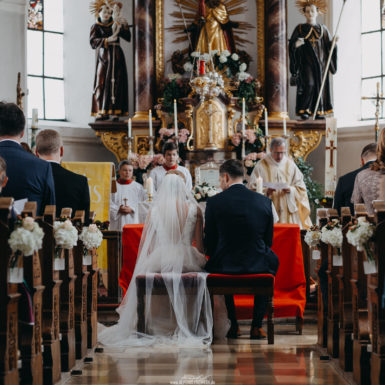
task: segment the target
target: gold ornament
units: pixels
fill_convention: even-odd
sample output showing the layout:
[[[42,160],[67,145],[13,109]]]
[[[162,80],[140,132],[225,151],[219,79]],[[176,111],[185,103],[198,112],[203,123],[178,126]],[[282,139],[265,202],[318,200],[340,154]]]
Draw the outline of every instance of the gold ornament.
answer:
[[[305,8],[308,6],[314,5],[318,10],[319,13],[321,14],[325,14],[327,10],[327,5],[325,0],[296,0],[296,5],[300,12],[304,14],[305,14]]]

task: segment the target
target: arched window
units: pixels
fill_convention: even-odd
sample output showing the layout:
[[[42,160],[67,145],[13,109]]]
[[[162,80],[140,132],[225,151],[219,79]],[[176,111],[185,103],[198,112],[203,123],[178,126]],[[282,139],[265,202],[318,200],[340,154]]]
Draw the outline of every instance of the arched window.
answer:
[[[64,93],[63,58],[63,0],[29,0],[28,13],[27,48],[28,96],[28,116],[31,117],[33,108],[37,108],[39,112],[39,119],[52,120],[65,120]]]
[[[385,83],[384,79],[385,75],[385,27],[384,8],[385,4],[384,0],[361,0],[362,30],[362,96],[367,96],[372,97],[376,95],[378,86],[380,94],[384,92]],[[375,115],[375,101],[362,100],[362,119],[374,119]],[[380,109],[380,117],[383,118],[384,114],[383,108]]]

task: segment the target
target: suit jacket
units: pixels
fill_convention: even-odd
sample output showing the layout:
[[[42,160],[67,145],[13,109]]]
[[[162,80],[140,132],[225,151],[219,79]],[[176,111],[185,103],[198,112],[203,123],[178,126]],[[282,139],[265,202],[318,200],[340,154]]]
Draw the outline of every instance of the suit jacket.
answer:
[[[0,156],[3,157],[7,165],[7,175],[9,179],[7,184],[2,191],[3,196],[7,196],[12,197],[16,200],[27,198],[28,200],[37,202],[37,215],[42,215],[46,205],[55,205],[55,194],[53,178],[51,168],[49,163],[40,159],[26,151],[18,144],[12,141],[5,140],[0,143]]]
[[[339,178],[336,189],[334,199],[333,208],[337,209],[340,215],[341,207],[350,207],[352,213],[354,213],[354,206],[351,200],[352,195],[354,187],[355,180],[358,173],[367,168],[373,163],[373,161],[369,161],[362,167],[358,169],[344,175]]]
[[[266,273],[275,274],[279,264],[278,258],[271,249],[273,237],[273,217],[271,200],[258,193],[248,190],[244,185],[236,184],[208,200],[205,213],[205,234],[204,241],[206,252],[209,258],[205,268],[208,272],[228,274],[249,274]]]
[[[70,171],[64,168],[59,164],[54,162],[50,162],[51,164],[55,187],[56,205],[56,216],[59,217],[63,208],[73,208],[72,214],[74,215],[76,210],[85,210],[85,224],[89,225],[90,197],[89,188],[87,178],[83,176]]]

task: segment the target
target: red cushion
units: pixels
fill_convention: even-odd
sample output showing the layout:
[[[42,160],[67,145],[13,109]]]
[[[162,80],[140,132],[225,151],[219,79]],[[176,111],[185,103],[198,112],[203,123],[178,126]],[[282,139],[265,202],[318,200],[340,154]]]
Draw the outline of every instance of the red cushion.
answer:
[[[252,274],[238,275],[216,274],[209,274],[207,278],[207,285],[212,287],[215,286],[228,286],[253,287],[270,286],[274,285],[274,276],[270,274]]]

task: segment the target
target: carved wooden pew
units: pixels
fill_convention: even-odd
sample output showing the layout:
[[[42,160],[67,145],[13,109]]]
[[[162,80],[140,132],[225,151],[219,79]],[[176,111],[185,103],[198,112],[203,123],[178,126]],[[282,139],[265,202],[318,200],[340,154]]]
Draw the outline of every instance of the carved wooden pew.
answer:
[[[347,242],[346,235],[352,218],[349,206],[341,208],[341,224],[344,238],[343,239],[342,251],[343,265],[339,270],[339,274],[337,276],[339,283],[339,354],[340,367],[345,371],[352,371],[353,367],[352,363],[353,355],[353,346],[352,341],[353,323],[352,302],[351,271],[351,250],[352,246]]]
[[[84,248],[83,244],[79,239],[77,246],[73,247],[74,271],[77,278],[75,282],[75,330],[76,352],[76,358],[80,359],[87,355],[87,282],[89,273],[86,266],[83,265]],[[73,223],[77,228],[80,235],[84,222],[84,211],[76,211],[73,220],[72,218]]]
[[[377,274],[372,274],[368,276],[368,295],[369,307],[371,310],[371,317],[370,328],[372,345],[371,362],[371,385],[379,385],[385,383],[385,312],[382,303],[382,296],[384,288],[385,268],[385,201],[373,202],[375,214],[376,229],[375,234],[375,243],[373,249],[375,258],[377,265]]]
[[[32,325],[22,322],[19,323],[19,346],[21,355],[22,367],[20,370],[20,384],[27,384],[38,385],[43,384],[42,330],[42,311],[44,286],[42,284],[42,275],[39,255],[36,251],[32,256],[24,256],[24,280],[31,293],[33,310],[34,324]],[[35,217],[37,207],[36,202],[26,202],[22,215]],[[21,309],[19,304],[19,309],[25,312],[25,309]]]
[[[18,360],[18,303],[20,296],[18,292],[18,284],[9,282],[8,270],[12,252],[8,244],[8,240],[11,232],[12,220],[10,217],[13,203],[13,198],[0,198],[0,384],[10,385],[19,383]]]
[[[65,268],[59,272],[62,283],[60,291],[60,329],[62,338],[61,339],[61,357],[62,371],[66,372],[75,366],[76,360],[75,326],[75,282],[76,278],[74,266],[73,250],[62,250],[65,263]],[[61,214],[61,218],[71,218],[72,212],[72,208],[63,208]]]
[[[89,272],[87,288],[88,292],[87,299],[87,316],[88,342],[87,346],[91,349],[95,347],[97,343],[97,305],[98,283],[98,264],[96,250],[92,250],[91,264],[87,266],[87,271]],[[90,224],[94,222],[95,218],[95,213],[90,211]]]
[[[334,265],[333,256],[338,253],[336,249],[330,245],[328,245],[328,269],[327,273],[328,277],[328,303],[327,320],[328,324],[327,329],[328,333],[327,342],[327,349],[329,353],[333,358],[337,358],[339,354],[339,284],[337,276],[339,273],[339,267]],[[339,219],[338,211],[334,209],[328,209],[328,216],[330,221],[334,219]]]
[[[318,338],[317,343],[323,347],[327,347],[327,304],[324,304],[321,288],[320,278],[318,278],[317,308],[318,330]],[[320,241],[320,246],[321,258],[317,264],[317,272],[319,272],[321,267],[326,263],[328,258],[328,245]],[[318,215],[320,227],[323,227],[328,221],[327,212],[326,208],[318,211]]]
[[[367,346],[370,344],[368,312],[367,295],[367,277],[364,273],[363,266],[364,256],[364,252],[358,252],[354,246],[351,253],[352,279],[351,277],[352,293],[353,317],[353,362],[358,364],[353,365],[353,377],[357,384],[365,385],[369,383],[370,375],[370,353]],[[355,217],[364,216],[368,216],[364,204],[355,204]]]
[[[39,223],[44,232],[43,247],[40,251],[40,260],[42,268],[42,275],[43,283],[46,289],[43,294],[43,310],[42,335],[44,348],[43,359],[44,384],[52,384],[60,380],[61,376],[60,345],[60,326],[59,322],[60,316],[60,291],[61,281],[59,276],[59,272],[55,270],[54,266],[55,252],[54,225],[56,214],[56,208],[54,205],[46,206],[42,219],[39,219]]]

